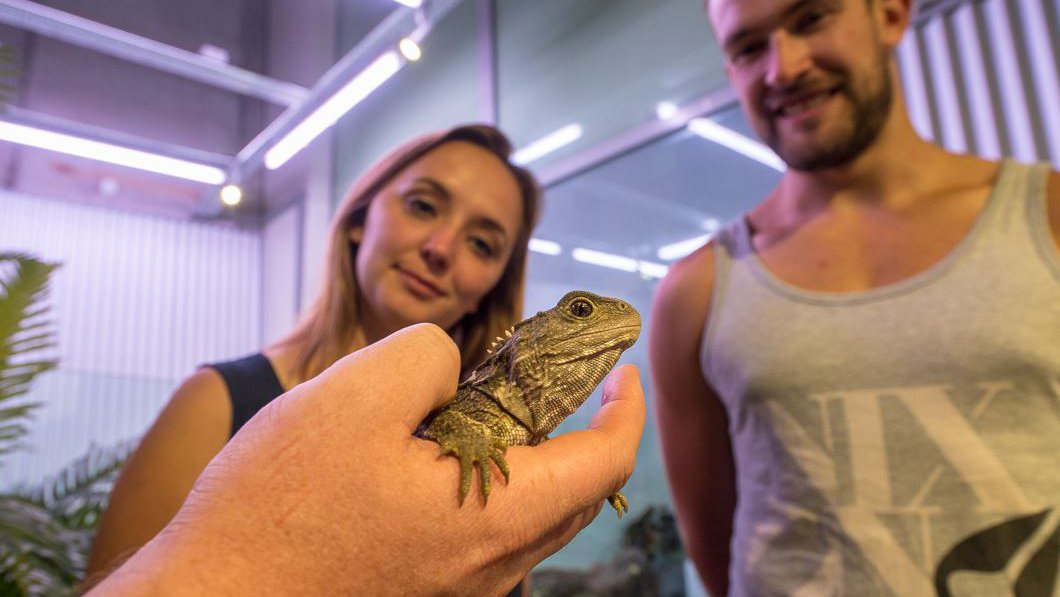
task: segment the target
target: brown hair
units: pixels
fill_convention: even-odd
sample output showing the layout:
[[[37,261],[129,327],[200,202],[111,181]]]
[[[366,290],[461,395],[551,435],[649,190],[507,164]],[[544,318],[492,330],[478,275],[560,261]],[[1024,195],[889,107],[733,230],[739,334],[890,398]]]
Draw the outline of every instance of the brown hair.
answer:
[[[381,158],[352,184],[335,213],[329,237],[323,284],[318,296],[294,330],[276,344],[298,347],[290,371],[304,380],[310,379],[347,354],[359,330],[360,315],[355,267],[357,248],[349,239],[349,229],[364,223],[368,207],[378,192],[405,168],[429,152],[446,143],[458,141],[468,142],[483,148],[500,158],[517,182],[523,204],[523,215],[510,258],[498,283],[485,295],[476,311],[465,316],[449,330],[460,349],[463,373],[483,359],[492,340],[521,318],[527,254],[530,235],[539,215],[542,191],[531,173],[511,162],[512,145],[506,136],[492,125],[472,124],[432,133],[408,141]]]

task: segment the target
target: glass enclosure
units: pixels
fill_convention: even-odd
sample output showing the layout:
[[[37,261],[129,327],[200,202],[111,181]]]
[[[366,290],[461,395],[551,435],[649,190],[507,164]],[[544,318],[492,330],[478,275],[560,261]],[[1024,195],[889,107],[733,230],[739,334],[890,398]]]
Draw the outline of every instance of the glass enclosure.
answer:
[[[497,35],[499,123],[521,147],[568,125],[579,124],[583,134],[577,141],[542,158],[535,166],[545,166],[655,117],[656,105],[663,100],[681,105],[725,85],[721,58],[712,41],[712,34],[700,0],[580,0],[574,3],[567,0],[498,0],[497,5]]]

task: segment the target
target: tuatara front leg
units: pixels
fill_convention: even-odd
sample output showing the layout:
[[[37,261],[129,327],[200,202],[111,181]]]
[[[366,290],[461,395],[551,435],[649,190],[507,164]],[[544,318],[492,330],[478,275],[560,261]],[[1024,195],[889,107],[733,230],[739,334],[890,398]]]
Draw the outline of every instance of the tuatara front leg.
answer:
[[[469,492],[472,480],[472,468],[478,465],[481,489],[484,501],[488,500],[491,489],[490,461],[494,461],[507,482],[509,478],[509,468],[504,456],[508,445],[502,440],[494,437],[487,426],[453,409],[447,409],[440,412],[428,428],[427,437],[439,443],[443,454],[457,457],[460,461],[461,475],[459,491],[459,502],[461,506]]]

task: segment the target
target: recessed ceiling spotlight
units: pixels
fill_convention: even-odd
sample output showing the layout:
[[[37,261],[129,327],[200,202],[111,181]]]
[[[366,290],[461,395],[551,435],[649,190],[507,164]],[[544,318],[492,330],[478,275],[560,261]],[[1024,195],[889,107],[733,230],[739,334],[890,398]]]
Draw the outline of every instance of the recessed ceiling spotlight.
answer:
[[[220,191],[220,196],[223,203],[229,206],[236,206],[242,201],[242,192],[239,186],[232,184],[227,184]]]
[[[110,176],[104,176],[99,181],[98,186],[98,190],[100,194],[106,197],[114,197],[120,192],[121,187],[118,181],[114,178]]]
[[[655,110],[657,118],[661,120],[668,120],[677,115],[678,107],[675,103],[668,101],[660,101],[656,106]]]
[[[422,51],[418,43],[408,36],[399,42],[399,50],[404,57],[411,62],[418,61],[422,55]]]

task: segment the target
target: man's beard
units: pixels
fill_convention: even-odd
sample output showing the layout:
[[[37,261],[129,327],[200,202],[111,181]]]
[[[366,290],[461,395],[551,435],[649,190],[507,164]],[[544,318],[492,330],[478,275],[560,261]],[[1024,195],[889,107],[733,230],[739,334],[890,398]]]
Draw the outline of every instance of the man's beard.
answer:
[[[847,83],[837,92],[849,99],[852,108],[851,121],[846,123],[849,127],[835,132],[814,146],[785,146],[774,120],[770,120],[766,142],[793,170],[812,171],[831,168],[848,164],[864,152],[878,137],[885,123],[893,102],[893,86],[887,72],[885,55],[881,55],[878,67],[879,80],[865,93],[859,93]]]

